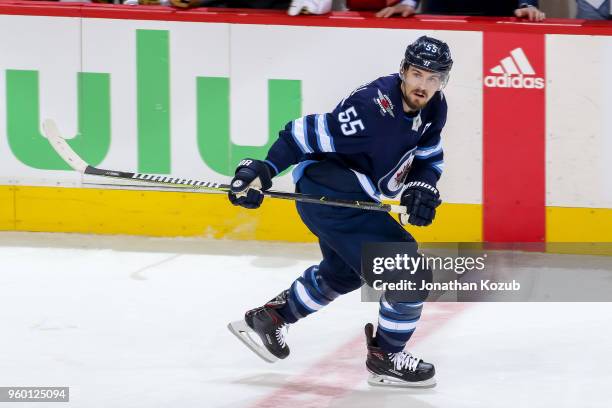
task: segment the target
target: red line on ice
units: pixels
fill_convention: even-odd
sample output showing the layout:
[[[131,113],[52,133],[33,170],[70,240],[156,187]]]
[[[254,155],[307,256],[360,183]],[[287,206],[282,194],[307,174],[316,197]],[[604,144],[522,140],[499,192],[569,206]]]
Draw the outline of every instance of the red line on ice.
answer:
[[[365,343],[365,336],[361,334],[346,343],[314,364],[303,372],[295,375],[284,384],[253,404],[251,408],[315,408],[327,407],[335,400],[346,396],[359,384],[367,379],[367,371],[365,367],[366,352]],[[409,343],[409,347],[426,338],[467,307],[465,303],[428,303],[424,309],[423,315],[416,330]]]

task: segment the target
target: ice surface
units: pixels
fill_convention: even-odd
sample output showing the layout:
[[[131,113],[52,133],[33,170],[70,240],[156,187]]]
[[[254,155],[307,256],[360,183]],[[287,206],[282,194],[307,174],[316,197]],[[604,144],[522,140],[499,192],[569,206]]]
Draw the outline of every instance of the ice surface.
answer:
[[[70,407],[295,407],[423,407],[610,407],[612,377],[612,303],[428,303],[409,349],[437,366],[438,387],[427,390],[372,389],[365,383],[363,324],[377,319],[377,304],[360,302],[359,292],[348,294],[290,329],[288,338],[292,353],[289,359],[273,365],[261,361],[233,337],[225,325],[286,288],[306,267],[319,261],[318,248],[310,245],[217,241],[190,239],[164,239],[21,233],[0,233],[0,386],[71,386]],[[41,406],[24,402],[17,407]]]

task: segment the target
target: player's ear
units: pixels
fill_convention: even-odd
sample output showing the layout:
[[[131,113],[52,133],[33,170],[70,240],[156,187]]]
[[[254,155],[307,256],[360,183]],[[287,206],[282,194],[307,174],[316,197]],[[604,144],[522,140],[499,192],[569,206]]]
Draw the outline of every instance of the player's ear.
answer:
[[[404,77],[406,69],[405,65],[405,61],[403,58],[400,64],[399,71],[399,73],[401,78],[404,79]]]

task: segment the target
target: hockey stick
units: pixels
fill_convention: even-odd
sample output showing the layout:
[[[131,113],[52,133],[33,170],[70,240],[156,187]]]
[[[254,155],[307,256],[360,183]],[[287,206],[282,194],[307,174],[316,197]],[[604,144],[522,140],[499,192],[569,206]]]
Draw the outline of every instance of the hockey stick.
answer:
[[[226,193],[230,191],[230,185],[221,183],[142,173],[136,173],[113,170],[100,169],[86,163],[69,145],[61,135],[54,121],[46,118],[42,125],[44,133],[52,147],[67,164],[81,174],[99,176],[131,181],[138,184],[129,184],[117,185],[98,183],[85,183],[90,185],[111,186],[133,189],[151,190],[156,187],[137,185],[141,183],[153,183],[159,185],[159,191],[173,191],[205,193],[214,191]],[[265,196],[308,203],[312,203],[394,213],[406,213],[406,207],[399,205],[379,203],[371,201],[359,201],[336,199],[323,196],[316,196],[297,193],[274,191],[262,191]]]

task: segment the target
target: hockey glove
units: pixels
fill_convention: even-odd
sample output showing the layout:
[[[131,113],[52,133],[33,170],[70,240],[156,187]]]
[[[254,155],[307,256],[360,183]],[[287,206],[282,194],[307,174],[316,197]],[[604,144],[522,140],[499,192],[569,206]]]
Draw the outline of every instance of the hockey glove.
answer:
[[[408,182],[401,198],[401,204],[407,207],[408,214],[400,214],[400,222],[402,225],[411,224],[417,226],[425,226],[430,225],[435,217],[436,209],[441,203],[438,190],[434,187],[426,183],[417,181]]]
[[[271,180],[273,171],[270,166],[263,161],[251,159],[243,159],[236,168],[235,175],[231,182],[231,190],[228,194],[228,198],[232,204],[250,209],[257,209],[261,204],[264,197],[262,191],[268,190],[273,185]]]

